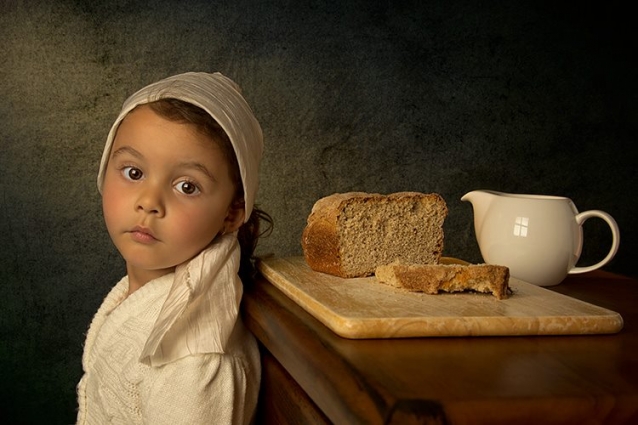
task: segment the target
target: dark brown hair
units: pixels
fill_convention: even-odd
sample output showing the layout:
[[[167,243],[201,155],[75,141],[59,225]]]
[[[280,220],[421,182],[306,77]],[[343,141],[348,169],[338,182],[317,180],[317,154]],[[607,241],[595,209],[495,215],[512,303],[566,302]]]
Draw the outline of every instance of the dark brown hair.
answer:
[[[181,100],[172,98],[165,98],[147,104],[153,111],[164,118],[174,122],[191,124],[199,131],[218,145],[229,164],[230,176],[235,185],[236,190],[234,202],[244,202],[244,192],[238,162],[231,142],[228,136],[218,123],[205,111],[199,107]],[[238,229],[238,239],[241,249],[241,257],[239,275],[244,282],[253,277],[255,271],[254,266],[254,252],[260,237],[269,235],[272,230],[273,222],[269,214],[259,208],[255,205],[248,220]],[[266,224],[265,230],[261,230],[261,221]]]

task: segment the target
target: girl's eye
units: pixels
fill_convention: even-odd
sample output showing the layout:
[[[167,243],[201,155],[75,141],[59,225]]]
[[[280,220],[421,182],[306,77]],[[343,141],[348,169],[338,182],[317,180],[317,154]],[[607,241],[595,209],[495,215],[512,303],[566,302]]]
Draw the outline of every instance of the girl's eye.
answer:
[[[195,183],[188,181],[181,181],[175,185],[176,190],[186,195],[195,195],[199,193],[200,193],[200,191],[198,187]]]
[[[123,175],[126,179],[135,181],[140,180],[143,176],[143,174],[141,170],[135,167],[129,166],[122,168],[122,173]]]

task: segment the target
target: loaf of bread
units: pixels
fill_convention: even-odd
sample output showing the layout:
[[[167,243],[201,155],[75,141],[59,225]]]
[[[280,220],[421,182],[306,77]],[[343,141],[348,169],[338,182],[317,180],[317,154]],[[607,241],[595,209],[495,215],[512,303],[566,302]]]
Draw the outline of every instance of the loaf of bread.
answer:
[[[386,195],[357,192],[330,195],[317,201],[313,207],[302,235],[302,246],[305,259],[311,269],[344,278],[361,277],[372,275],[377,267],[399,260],[405,263],[422,264],[438,264],[442,252],[444,239],[443,224],[448,212],[446,204],[441,195],[412,192],[402,192]]]
[[[509,269],[503,266],[482,264],[467,265],[451,264],[428,265],[422,264],[403,264],[399,262],[394,263],[377,267],[375,273],[377,280],[382,283],[407,290],[429,294],[436,294],[440,292],[457,292],[472,291],[484,293],[490,293],[500,300],[509,297]]]

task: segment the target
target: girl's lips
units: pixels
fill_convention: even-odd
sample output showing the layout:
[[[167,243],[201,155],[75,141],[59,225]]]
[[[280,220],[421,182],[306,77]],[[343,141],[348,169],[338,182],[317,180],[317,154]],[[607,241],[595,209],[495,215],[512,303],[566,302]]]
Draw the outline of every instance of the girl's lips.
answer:
[[[137,226],[128,232],[131,236],[134,241],[146,244],[153,243],[157,241],[157,240],[150,229],[138,226]]]

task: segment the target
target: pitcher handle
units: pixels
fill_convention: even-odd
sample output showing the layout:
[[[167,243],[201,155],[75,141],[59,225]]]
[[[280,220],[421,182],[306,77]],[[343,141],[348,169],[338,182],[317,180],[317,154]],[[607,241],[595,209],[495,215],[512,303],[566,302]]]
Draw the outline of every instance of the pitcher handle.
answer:
[[[593,265],[584,267],[574,267],[567,273],[571,274],[575,274],[587,272],[595,270],[603,266],[613,259],[618,250],[620,241],[620,235],[619,228],[613,217],[604,211],[596,210],[589,210],[576,215],[575,219],[581,227],[588,218],[596,217],[600,218],[607,222],[612,232],[612,245],[610,250],[606,257],[601,261]]]

